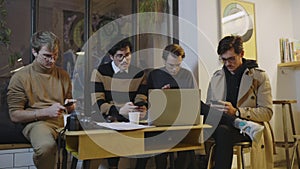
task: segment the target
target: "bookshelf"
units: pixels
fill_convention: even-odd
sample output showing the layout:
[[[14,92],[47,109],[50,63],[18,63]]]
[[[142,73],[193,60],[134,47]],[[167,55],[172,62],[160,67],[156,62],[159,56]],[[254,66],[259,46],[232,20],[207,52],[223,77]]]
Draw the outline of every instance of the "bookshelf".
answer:
[[[294,61],[292,62],[287,62],[278,64],[278,67],[296,67],[294,68],[299,67],[300,67],[300,61]]]
[[[277,67],[292,67],[297,68],[295,67],[300,67],[300,40],[298,40],[290,38],[281,38],[279,39],[280,51],[281,63],[277,65],[279,66]]]

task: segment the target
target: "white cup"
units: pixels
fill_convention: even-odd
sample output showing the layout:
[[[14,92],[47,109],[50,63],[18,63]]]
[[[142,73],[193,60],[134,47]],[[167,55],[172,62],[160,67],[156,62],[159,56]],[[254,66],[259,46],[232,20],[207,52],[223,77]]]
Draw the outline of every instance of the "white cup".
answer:
[[[200,125],[203,125],[204,119],[204,115],[200,115]]]
[[[135,124],[139,124],[140,112],[129,112],[129,119],[130,123]]]
[[[67,117],[71,115],[69,114],[63,114],[64,124],[65,127],[67,123]]]

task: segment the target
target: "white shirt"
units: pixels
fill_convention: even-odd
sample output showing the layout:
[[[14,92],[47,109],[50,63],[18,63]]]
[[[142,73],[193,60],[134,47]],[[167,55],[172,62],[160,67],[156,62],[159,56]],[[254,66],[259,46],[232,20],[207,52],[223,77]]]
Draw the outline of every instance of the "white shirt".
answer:
[[[117,66],[114,62],[113,60],[112,63],[111,61],[112,67],[113,69],[115,74],[121,71],[119,67],[117,67]],[[126,72],[127,73],[128,73],[128,69],[124,71]]]

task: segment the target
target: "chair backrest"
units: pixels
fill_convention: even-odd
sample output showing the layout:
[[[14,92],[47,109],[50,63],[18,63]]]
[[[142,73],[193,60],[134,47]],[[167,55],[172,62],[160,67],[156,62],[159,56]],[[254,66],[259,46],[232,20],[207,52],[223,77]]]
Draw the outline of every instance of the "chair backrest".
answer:
[[[7,95],[7,88],[9,83],[9,79],[7,79],[3,81],[1,79],[0,98],[1,98],[0,101],[1,104],[0,109],[0,134],[1,138],[0,140],[0,144],[4,144],[23,143],[27,144],[29,143],[27,139],[23,136],[22,131],[24,127],[22,124],[13,123],[10,118],[8,111],[7,98],[6,93]]]

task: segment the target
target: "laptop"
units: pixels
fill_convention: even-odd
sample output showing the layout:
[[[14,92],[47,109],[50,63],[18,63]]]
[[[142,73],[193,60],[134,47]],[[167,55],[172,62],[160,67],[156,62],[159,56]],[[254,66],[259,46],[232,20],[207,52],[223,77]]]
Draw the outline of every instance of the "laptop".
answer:
[[[196,125],[200,124],[200,107],[201,93],[200,89],[149,89],[149,101],[148,118],[148,122],[150,125],[159,126]]]

